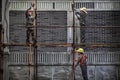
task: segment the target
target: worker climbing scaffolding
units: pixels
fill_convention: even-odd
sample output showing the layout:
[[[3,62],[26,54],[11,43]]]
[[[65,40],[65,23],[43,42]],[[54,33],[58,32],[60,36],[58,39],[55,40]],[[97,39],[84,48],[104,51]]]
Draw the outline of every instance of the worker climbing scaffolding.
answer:
[[[86,20],[87,12],[87,8],[85,7],[83,7],[78,10],[74,9],[75,11],[75,16],[76,14],[78,21],[79,19],[80,30],[80,34],[81,32],[80,36],[81,40],[80,41],[81,43],[85,43],[85,30],[84,26],[86,26]]]
[[[26,15],[26,25],[27,29],[26,34],[27,32],[26,37],[27,35],[26,41],[27,45],[28,43],[30,47],[30,50],[28,64],[30,64],[30,57],[31,57],[30,54],[32,52],[31,49],[33,44],[34,49],[33,47],[34,55],[34,80],[37,80],[37,18],[36,20],[37,16],[37,12],[36,14],[37,8],[36,6],[37,0],[32,0],[35,2],[31,3],[31,4],[30,8],[28,8],[25,15]],[[29,78],[30,76],[30,65],[29,66],[29,70],[28,68],[29,74]],[[32,37],[32,41],[30,40]],[[30,80],[30,78],[27,79]]]
[[[80,29],[80,34],[81,32],[80,36],[81,40],[80,41],[81,43],[85,43],[85,30],[84,26],[86,26],[86,21],[87,9],[86,7],[82,7],[82,9],[81,7],[79,12],[77,11],[75,12],[77,13],[75,13],[79,21],[79,24],[81,28]]]
[[[81,10],[77,11],[75,8],[75,13],[79,21],[80,25],[81,26],[85,26],[86,22],[85,17],[86,19],[87,12],[87,8],[85,7],[83,7],[79,9]]]
[[[30,36],[32,36],[32,41],[34,41],[34,32],[31,26],[33,26],[34,20],[34,14],[33,16],[34,8],[34,4],[32,2],[30,8],[28,8],[25,15],[26,15],[26,23],[27,29],[26,34],[27,38],[26,39],[26,43],[30,43]]]

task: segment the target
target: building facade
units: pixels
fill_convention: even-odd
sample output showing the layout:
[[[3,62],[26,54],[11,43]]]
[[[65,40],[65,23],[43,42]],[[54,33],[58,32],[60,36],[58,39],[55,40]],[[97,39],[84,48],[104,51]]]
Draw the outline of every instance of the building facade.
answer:
[[[93,47],[85,46],[85,51],[88,56],[88,74],[89,80],[119,80],[120,68],[119,69],[120,61],[120,53],[119,55],[120,50],[119,45],[117,48],[116,45],[120,43],[119,33],[120,29],[119,30],[120,25],[119,20],[120,22],[120,1],[118,0],[94,0],[96,1],[90,0],[75,0],[75,8],[79,10],[79,8],[84,7],[88,8],[88,13],[86,21],[86,25],[87,27],[85,29],[84,40],[86,44],[96,44],[94,43],[103,44],[111,44],[115,45],[115,47],[111,46],[99,47]],[[72,43],[73,39],[72,30],[73,23],[72,10],[72,0],[38,0],[37,3],[37,24],[39,28],[38,29],[38,42],[43,43],[52,44],[54,43],[59,44]],[[38,47],[38,78],[44,80],[69,80],[71,79],[72,67],[72,55],[71,50],[72,46],[67,47],[55,46],[45,46],[41,47]],[[25,43],[26,35],[26,30],[25,25],[26,23],[25,12],[29,7],[32,2],[32,0],[3,0],[3,10],[6,10],[2,12],[3,18],[2,20],[3,22],[5,32],[4,36],[4,42],[15,43]],[[26,80],[28,75],[27,68],[27,61],[28,57],[27,55],[29,52],[29,47],[14,46],[4,49],[9,52],[9,64],[5,66],[9,66],[8,70],[10,74],[6,80],[8,79],[13,80],[17,79],[18,80]],[[77,80],[81,79],[82,80],[81,72],[79,68],[79,66],[75,72]],[[81,40],[79,36],[83,34],[78,30],[76,30],[77,32],[77,43],[81,45]],[[33,76],[33,68],[31,65],[31,80],[32,80]],[[79,21],[75,20],[75,26],[79,26],[78,22]],[[44,26],[56,26],[54,27],[47,27],[47,28]],[[65,65],[68,64],[67,66]],[[4,74],[5,75],[8,73]]]

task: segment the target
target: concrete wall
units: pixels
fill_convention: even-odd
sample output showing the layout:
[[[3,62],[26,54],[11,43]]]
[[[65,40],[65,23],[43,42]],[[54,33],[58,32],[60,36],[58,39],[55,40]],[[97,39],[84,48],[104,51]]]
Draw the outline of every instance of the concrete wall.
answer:
[[[85,38],[87,43],[96,43],[94,42],[103,43],[103,42],[110,43],[119,43],[119,28],[114,27],[115,25],[116,26],[120,26],[119,19],[120,16],[119,11],[89,11],[87,17],[86,21],[88,27],[89,26],[96,26],[96,28],[88,28],[85,30],[86,34]],[[120,72],[119,71],[119,66],[117,66],[111,63],[109,65],[102,63],[104,64],[96,65],[88,65],[88,75],[90,80],[119,80],[119,76],[118,76]],[[63,70],[64,75],[67,71],[67,76],[68,77],[72,75],[68,73],[71,73],[71,67],[67,68],[65,66],[61,67],[57,69],[55,67],[43,66],[38,68],[38,77],[41,79],[50,80],[48,79],[58,80],[62,80],[66,79],[70,80],[70,78],[65,78],[63,74],[61,74]],[[18,37],[14,37],[18,35],[17,34],[13,34],[13,32],[17,33],[21,28],[16,27],[17,25],[20,26],[22,22],[22,25],[24,25],[24,13],[22,10],[21,12],[17,11],[15,13],[17,14],[11,14],[15,11],[12,12],[11,10],[10,15],[10,21],[12,21],[14,19],[16,20],[13,22],[11,22],[10,28],[11,32],[10,37],[11,42],[13,39],[13,41],[18,40],[18,42],[24,42],[25,36],[22,39]],[[103,48],[92,48],[86,47],[85,49],[87,53],[92,52],[101,52],[106,54],[111,52],[118,53],[120,52],[120,48],[107,47]],[[14,76],[12,75],[10,75],[10,78],[18,79],[19,80],[21,74],[22,76],[23,74],[22,70],[27,69],[27,67],[25,68],[23,67],[17,70],[17,67],[11,67],[10,68],[10,73],[14,74]],[[64,16],[68,16],[68,21],[67,21],[69,25],[72,25],[72,15],[71,17],[72,12],[68,12],[66,13],[69,14]],[[77,67],[76,74],[76,78],[79,79],[77,80],[82,79],[81,72],[79,67]],[[113,26],[112,28],[106,28],[108,29],[100,28],[98,30],[97,26]],[[23,51],[25,50],[21,48],[21,50],[20,50],[20,46],[17,50],[14,51],[15,48],[14,47],[10,47],[12,48],[12,52],[20,51],[22,50]],[[25,30],[22,29],[23,30],[18,33],[22,35],[24,35]],[[54,51],[56,49],[44,48],[50,51]],[[116,58],[115,56],[111,56],[113,57],[109,57],[112,59]],[[45,23],[46,21],[44,22],[44,19],[41,20],[43,20],[42,23],[48,24],[49,23]],[[24,72],[25,76],[27,76],[27,72],[28,71]],[[62,33],[54,32],[58,35]],[[58,51],[60,52],[63,49],[60,49],[56,51]],[[44,30],[43,34],[45,34],[45,30],[43,29],[41,30]],[[16,69],[16,72],[12,71],[15,69],[14,68]],[[96,59],[94,57],[93,63]],[[16,74],[20,76],[18,78],[16,75]],[[61,73],[57,75],[56,74],[58,73],[56,72]],[[76,25],[79,25],[77,22]],[[21,18],[23,19],[21,22]],[[120,58],[118,55],[118,59]],[[56,71],[56,70],[60,69],[58,70],[60,71]],[[67,70],[66,72],[65,70],[66,68]],[[32,71],[31,74],[32,75],[33,75]],[[50,17],[49,15],[46,16]],[[61,37],[62,35],[58,36]],[[46,14],[43,12],[42,12],[42,13]],[[114,39],[111,38],[114,37]],[[17,73],[18,70],[19,73]],[[49,11],[48,12],[50,15]],[[64,38],[63,36],[62,39]],[[103,58],[105,58],[104,56]],[[18,31],[17,30],[18,28]],[[22,31],[22,34],[21,33]],[[115,35],[116,34],[118,35]],[[58,76],[59,75],[61,76]]]
[[[109,2],[99,2],[98,3],[96,2],[96,5],[94,9],[88,9],[89,10],[87,19],[87,26],[120,26],[119,19],[120,19],[120,14],[119,14],[119,2],[115,2],[115,3],[109,3]],[[9,34],[9,29],[7,28],[10,25],[10,38],[12,43],[12,41],[15,41],[15,42],[22,42],[22,41],[25,41],[25,37],[24,34],[25,34],[25,29],[18,28],[18,26],[24,25],[24,22],[25,22],[24,11],[23,10],[26,10],[26,8],[28,8],[29,7],[29,4],[27,2],[25,4],[27,4],[27,6],[26,5],[21,8],[21,5],[19,5],[20,4],[23,2],[19,3],[19,2],[14,2],[10,4],[10,8],[9,8],[10,10],[22,10],[23,12],[16,11],[17,14],[11,14],[9,15],[8,13],[9,13],[8,8],[7,8],[7,12],[6,13],[3,13],[3,16],[6,15],[6,17],[3,17],[4,27],[6,32],[5,32],[5,42],[7,42],[9,40],[7,39],[8,37],[7,36]],[[120,34],[119,33],[119,28],[104,29],[102,28],[102,29],[97,30],[95,27],[94,29],[88,28],[86,29],[86,36],[85,36],[85,40],[86,42],[91,42],[91,43],[97,42],[106,42],[107,43],[120,43],[119,40],[120,39],[119,37]],[[90,80],[119,80],[120,79],[119,74],[120,74],[120,69],[118,65],[110,64],[110,65],[101,65],[100,66],[98,65],[88,66],[88,75]],[[47,67],[44,66],[44,67],[39,67],[38,74],[40,74],[40,76],[39,77],[40,79],[46,78],[44,80],[50,80],[51,78],[52,80],[71,80],[69,79],[71,75],[71,67],[69,66],[69,68],[66,69],[66,67],[58,67],[58,68],[52,66],[52,67],[47,66]],[[23,80],[26,80],[27,79],[27,67],[9,67],[9,71],[10,71],[10,78],[11,80],[16,80],[16,79],[18,80],[22,78]],[[51,9],[54,11],[54,10],[59,11],[59,10],[64,10],[67,11],[68,10],[67,15],[65,15],[65,17],[68,15],[69,15],[67,18],[70,20],[67,20],[68,23],[65,22],[66,25],[72,25],[72,21],[70,21],[72,19],[70,15],[71,15],[71,12],[68,12],[71,11],[71,2],[65,4],[68,4],[68,6],[62,5],[61,4],[65,2],[56,3],[57,5],[61,5],[56,7],[56,9],[53,9],[53,6],[52,7],[49,5],[47,6],[47,9],[46,6],[44,7],[39,6],[39,10],[49,10],[50,11]],[[91,52],[104,52],[104,53],[108,53],[108,52],[116,52],[119,53],[120,50],[119,46],[118,48],[107,47],[107,48],[85,48],[85,49],[87,52],[91,51]],[[76,77],[79,80],[79,79],[82,79],[81,72],[80,70],[79,67],[77,67],[76,75],[78,75]],[[13,53],[14,51],[19,51],[21,49],[22,51],[27,51],[28,49],[25,48],[20,48],[20,47],[12,47],[13,49],[11,51],[13,50]],[[64,78],[64,75],[66,75],[67,72],[67,76],[68,78]],[[3,6],[3,10],[5,10],[5,5]],[[49,51],[53,51],[53,47],[52,50],[51,49],[48,49]],[[8,77],[5,77],[5,80],[8,80]],[[60,76],[59,75],[54,75],[58,73],[60,73]],[[65,29],[65,34],[67,33],[67,30]],[[57,32],[55,34],[59,33],[59,34],[62,34],[60,32]],[[7,73],[7,67],[4,68],[6,69],[6,73]],[[53,75],[55,77],[57,76],[57,79],[56,78],[53,78]],[[9,16],[13,16],[13,17],[9,18]],[[12,24],[11,23],[15,22],[14,25]],[[14,50],[15,48],[17,48],[17,50]],[[64,38],[67,37],[64,35]],[[44,3],[40,3],[40,4],[44,4]],[[10,24],[9,24],[9,20],[10,20]],[[19,38],[19,36],[23,36]],[[66,39],[63,40],[68,41]],[[57,51],[61,51],[61,49]],[[46,21],[43,23],[48,22]],[[44,32],[43,28],[42,31]],[[64,73],[64,75],[62,74],[61,73]],[[62,22],[64,24],[64,21]],[[16,36],[18,34],[19,36]],[[63,35],[60,35],[59,37]],[[62,50],[67,51],[63,49]],[[5,74],[5,76],[8,74]],[[60,77],[63,77],[63,78],[60,78]],[[46,2],[45,4],[47,4]],[[54,4],[52,3],[52,5]],[[107,6],[105,6],[107,4]],[[112,7],[111,5],[113,5]],[[91,12],[90,10],[92,10]],[[7,19],[7,21],[5,19]],[[63,31],[63,29],[61,29]],[[46,30],[45,32],[47,32]],[[94,33],[96,33],[95,35]],[[19,35],[20,33],[21,35]],[[44,73],[42,71],[44,71]],[[47,75],[47,77],[45,77]],[[5,3],[2,3],[5,4]],[[100,33],[103,32],[103,33]],[[113,39],[114,36],[114,39]],[[30,74],[33,75],[33,74]],[[117,7],[117,9],[116,8]],[[8,24],[7,23],[8,22]],[[32,69],[31,70],[32,71]]]

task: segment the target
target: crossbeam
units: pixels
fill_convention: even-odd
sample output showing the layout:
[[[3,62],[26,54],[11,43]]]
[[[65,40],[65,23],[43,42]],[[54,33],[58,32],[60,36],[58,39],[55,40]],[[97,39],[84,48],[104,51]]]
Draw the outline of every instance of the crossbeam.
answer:
[[[68,28],[73,26],[60,25],[37,25],[37,28]],[[120,26],[75,26],[75,28],[120,28]],[[18,25],[19,29],[20,27],[23,28],[34,28],[34,26],[30,25],[29,26],[23,25]]]
[[[104,43],[106,44],[102,43],[82,43],[78,44],[75,44],[76,47],[86,46],[87,47],[120,47],[120,43]],[[37,43],[36,46],[41,47],[47,46],[48,47],[72,47],[72,43]],[[29,48],[29,44],[23,43],[2,43],[1,42],[0,47],[3,46],[3,47],[10,46],[28,46]],[[34,46],[33,43],[32,46]],[[31,43],[30,42],[30,44],[31,44]]]
[[[51,46],[55,47],[53,46],[58,46],[61,47],[59,46],[69,47],[73,45],[70,43],[65,44],[67,43],[61,43],[57,44],[53,43],[55,44],[50,43],[52,44],[48,43],[50,44],[46,43],[37,43],[36,46],[40,47],[44,46],[42,47],[46,46],[50,47],[49,46],[53,47]],[[29,48],[29,44],[23,43],[3,43],[1,44],[0,45],[1,46],[28,46]],[[32,46],[34,46],[33,43]],[[31,44],[31,43],[30,42],[30,44]]]

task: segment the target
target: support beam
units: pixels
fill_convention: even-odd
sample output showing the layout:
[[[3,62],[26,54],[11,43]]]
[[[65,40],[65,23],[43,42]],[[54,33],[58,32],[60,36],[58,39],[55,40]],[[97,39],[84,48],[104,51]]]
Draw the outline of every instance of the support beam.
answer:
[[[74,12],[75,4],[75,0],[73,0],[72,5],[73,17],[73,26],[72,24],[73,32],[73,39],[72,48],[73,48],[72,52],[73,58],[72,71],[72,80],[75,80],[75,71],[74,67],[75,63],[74,61],[75,59],[75,55],[76,43],[76,32],[75,19],[75,10]]]
[[[33,43],[34,49],[34,80],[38,80],[37,76],[38,78],[37,71],[37,65],[38,67],[37,60],[37,46],[38,48],[37,43],[37,0],[33,0],[33,4],[35,5],[34,12],[33,16],[34,14],[34,21],[33,25],[34,29],[33,28],[34,32],[34,39]]]
[[[68,28],[73,26],[60,25],[37,25],[37,28]],[[81,26],[75,26],[75,28],[106,28],[104,29],[109,28],[120,28],[120,26],[83,26],[85,27]],[[26,28],[26,26],[24,25],[20,25],[17,27]],[[30,28],[35,28],[32,26],[27,26]],[[75,24],[75,23],[74,22],[74,24]]]
[[[0,80],[3,80],[3,48],[4,47],[0,46]],[[0,22],[0,43],[2,43],[2,24]]]
[[[115,47],[120,48],[120,43],[104,43],[106,44],[102,43],[79,43],[81,44],[76,44],[75,47]],[[46,43],[37,43],[36,46],[39,47],[47,47],[45,46],[50,47],[70,47],[74,45],[71,43],[48,43],[50,44]],[[26,46],[27,47],[28,46],[29,48],[29,44],[23,43],[0,43],[0,47],[3,46],[1,47],[12,46]],[[33,43],[32,46],[34,46]]]

